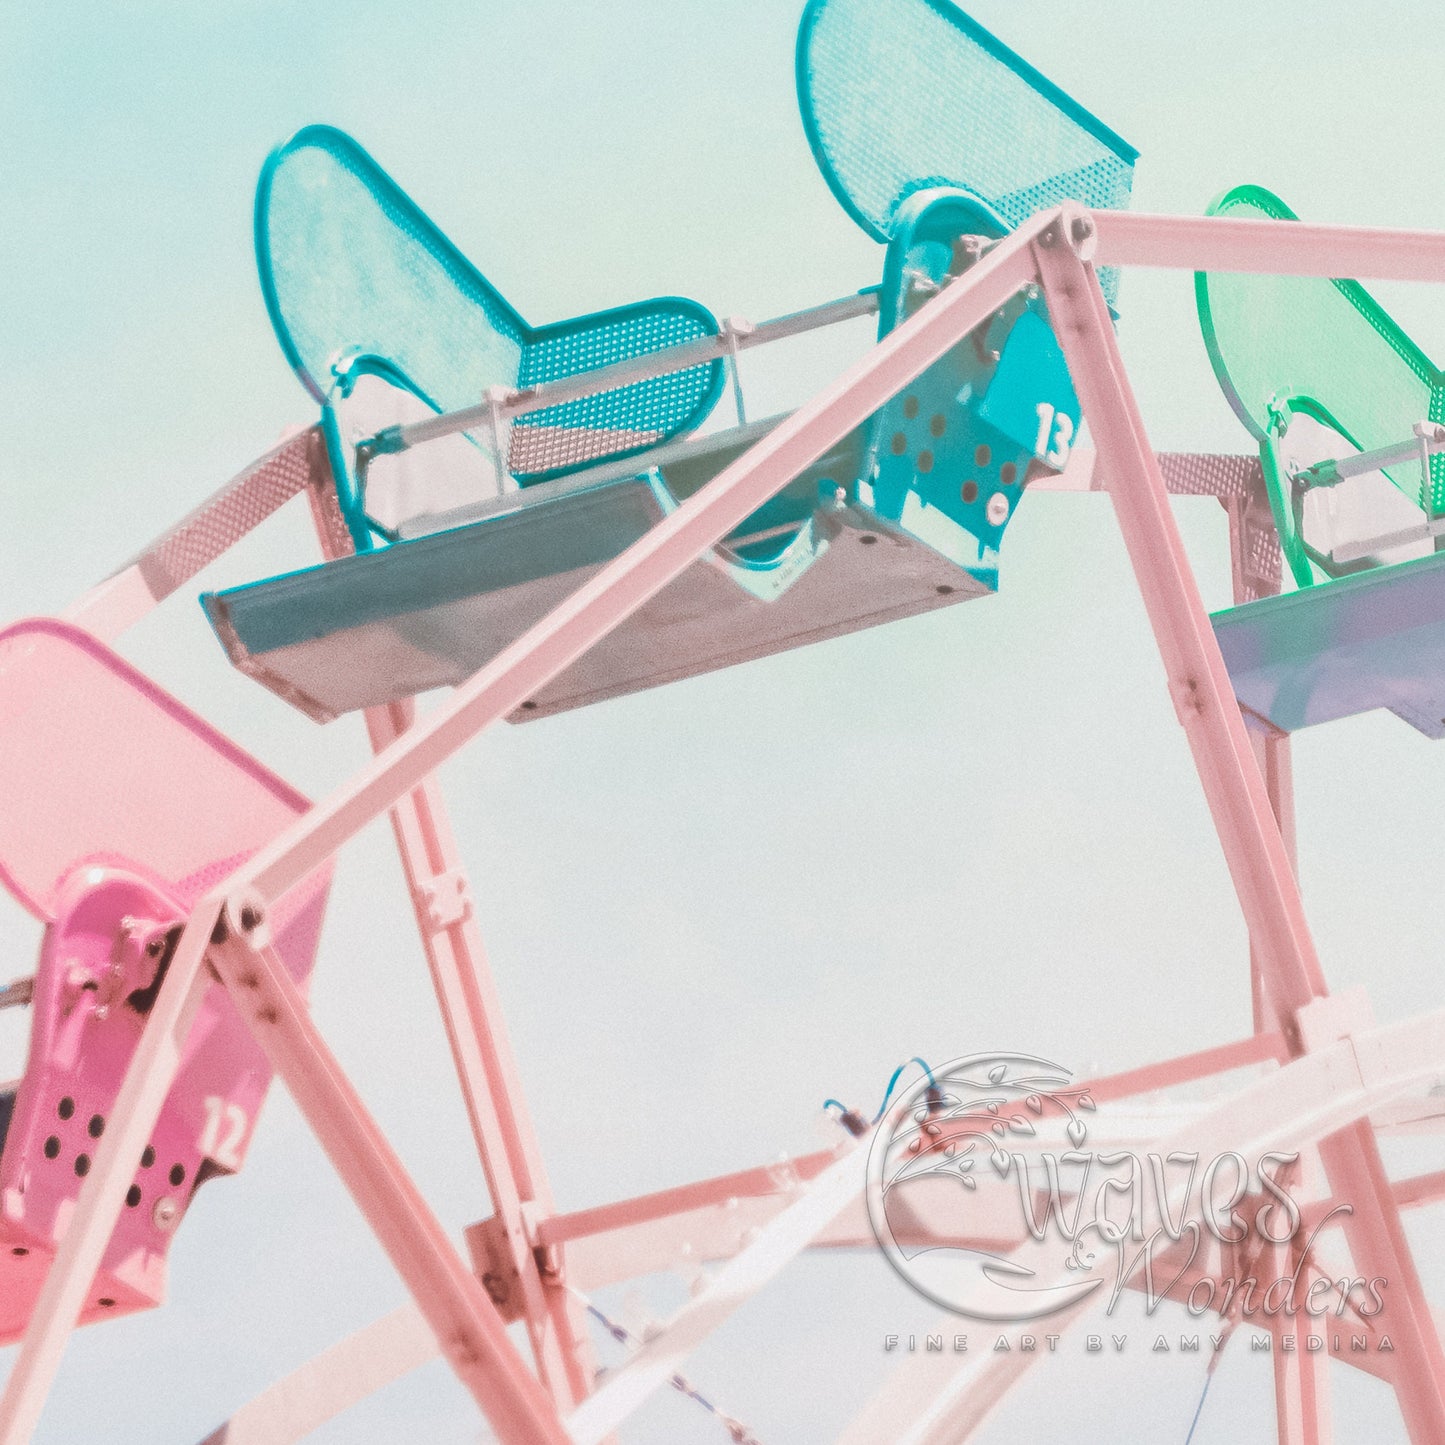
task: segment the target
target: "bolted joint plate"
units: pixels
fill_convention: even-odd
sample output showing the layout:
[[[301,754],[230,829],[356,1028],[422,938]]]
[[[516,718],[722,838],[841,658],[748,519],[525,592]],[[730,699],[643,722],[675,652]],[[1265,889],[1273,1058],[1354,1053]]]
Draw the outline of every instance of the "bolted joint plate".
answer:
[[[509,1323],[523,1318],[524,1306],[520,1275],[501,1220],[494,1216],[465,1228],[464,1235],[473,1269],[502,1319]]]
[[[472,902],[469,885],[465,873],[458,868],[435,876],[420,884],[415,893],[416,910],[429,931],[435,933],[466,920],[472,914]]]
[[[223,926],[220,938],[213,940],[219,942],[228,936],[243,940],[248,948],[258,950],[271,946],[273,941],[267,901],[258,890],[249,889],[229,896],[224,905],[220,920]]]
[[[1098,241],[1096,225],[1089,210],[1074,201],[1061,206],[1054,221],[1040,234],[1036,244],[1043,249],[1050,250],[1066,246],[1081,262],[1092,262],[1096,254]]]

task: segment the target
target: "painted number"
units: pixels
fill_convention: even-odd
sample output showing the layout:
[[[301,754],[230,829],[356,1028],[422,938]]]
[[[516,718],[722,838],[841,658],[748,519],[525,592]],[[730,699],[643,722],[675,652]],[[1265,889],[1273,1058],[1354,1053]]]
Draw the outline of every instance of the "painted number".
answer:
[[[211,1095],[204,1100],[206,1119],[199,1143],[201,1155],[212,1159],[223,1168],[237,1170],[241,1165],[241,1146],[246,1136],[249,1120],[246,1112],[240,1106]]]
[[[1052,466],[1062,468],[1067,462],[1074,433],[1074,420],[1065,413],[1056,411],[1048,402],[1040,402],[1035,409],[1039,419],[1039,427],[1034,450],[1036,455]]]

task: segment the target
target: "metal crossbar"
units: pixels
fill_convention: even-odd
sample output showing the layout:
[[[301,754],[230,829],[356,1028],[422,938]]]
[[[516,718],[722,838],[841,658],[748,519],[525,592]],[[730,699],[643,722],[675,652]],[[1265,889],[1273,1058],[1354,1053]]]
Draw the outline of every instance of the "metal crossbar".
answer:
[[[1329,487],[1346,480],[1445,449],[1445,426],[1433,423],[1418,423],[1415,435],[1409,440],[1372,450],[1322,460],[1292,475],[1292,479],[1306,487]]]
[[[376,455],[402,451],[422,443],[566,403],[632,383],[690,368],[704,362],[876,313],[880,304],[877,286],[847,297],[759,323],[749,331],[733,324],[720,334],[544,384],[510,390],[476,405],[404,425],[388,428],[359,444],[358,450]]]

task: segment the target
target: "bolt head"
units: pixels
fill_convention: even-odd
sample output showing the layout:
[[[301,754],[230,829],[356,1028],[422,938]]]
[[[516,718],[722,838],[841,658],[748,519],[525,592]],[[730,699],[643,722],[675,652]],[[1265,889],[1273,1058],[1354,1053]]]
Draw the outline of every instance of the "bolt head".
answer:
[[[1070,245],[1080,260],[1091,261],[1097,249],[1096,228],[1092,217],[1086,214],[1074,215],[1070,220],[1068,232]]]
[[[152,1212],[153,1222],[158,1229],[167,1232],[174,1228],[179,1216],[179,1205],[174,1198],[167,1196],[157,1200]]]

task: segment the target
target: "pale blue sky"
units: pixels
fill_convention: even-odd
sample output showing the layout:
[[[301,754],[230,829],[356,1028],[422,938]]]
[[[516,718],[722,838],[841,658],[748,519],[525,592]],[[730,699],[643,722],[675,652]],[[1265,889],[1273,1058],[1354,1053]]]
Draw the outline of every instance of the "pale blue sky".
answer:
[[[1249,1027],[1244,935],[1105,500],[1036,496],[1008,532],[1000,597],[481,740],[445,771],[495,968],[560,1203],[573,1208],[813,1147],[817,1105],[829,1093],[870,1108],[895,1062],[999,1047],[1107,1069],[1224,1041]],[[793,0],[298,5],[130,0],[109,6],[11,7],[0,21],[0,373],[7,402],[1,462],[0,616],[57,610],[294,424],[313,418],[268,329],[251,258],[250,197],[265,152],[299,124],[323,119],[353,132],[529,317],[539,322],[666,291],[759,319],[873,283],[881,254],[840,212],[811,165],[792,99]],[[1138,0],[980,0],[973,12],[1140,148],[1136,207],[1195,213],[1228,184],[1261,181],[1310,218],[1398,225],[1445,225],[1438,166],[1445,105],[1424,61],[1441,23],[1430,2],[1165,5]],[[193,1441],[263,1384],[400,1300],[400,1287],[279,1090],[241,1178],[207,1188],[176,1241],[168,1308],[76,1336],[38,1440]],[[1437,1005],[1443,903],[1433,888],[1442,755],[1392,718],[1365,717],[1299,740],[1302,874],[1328,976],[1336,987],[1365,982],[1383,1019]],[[320,1020],[447,1224],[456,1230],[487,1211],[386,829],[375,827],[343,856],[313,998]],[[883,1333],[921,1327],[931,1314],[871,1255],[801,1264],[700,1354],[690,1374],[772,1444],[828,1440],[881,1376]],[[319,729],[227,669],[193,599],[198,583],[125,639],[122,650],[305,789],[325,792],[366,756],[356,719]],[[1184,1439],[1201,1366],[1139,1356],[1046,1366],[985,1435],[989,1441],[1055,1437],[1062,1405],[1077,1440]],[[1248,449],[1205,364],[1186,276],[1127,275],[1120,336],[1157,446]],[[315,1437],[340,1442],[479,1439],[467,1399],[435,1367]],[[1213,1389],[1198,1445],[1266,1425],[1267,1370],[1231,1355]],[[304,518],[281,518],[200,580],[208,587],[264,575],[309,557]],[[1224,515],[1210,502],[1177,509],[1210,603],[1228,600]],[[630,1442],[721,1440],[701,1412],[668,1396],[637,1420]],[[1379,1386],[1341,1378],[1339,1439],[1393,1439]],[[1426,350],[1445,355],[1445,310],[1437,296],[1392,290]],[[6,978],[28,968],[38,931],[0,899]],[[23,1022],[0,1019],[0,1073],[20,1062]]]

